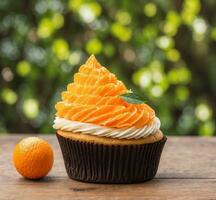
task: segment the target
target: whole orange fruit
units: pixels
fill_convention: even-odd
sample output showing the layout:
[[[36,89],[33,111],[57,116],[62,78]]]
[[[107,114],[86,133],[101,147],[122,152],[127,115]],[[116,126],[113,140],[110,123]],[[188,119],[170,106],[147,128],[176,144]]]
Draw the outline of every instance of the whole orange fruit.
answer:
[[[16,146],[13,153],[13,162],[16,169],[20,174],[26,178],[33,179],[38,179],[43,177],[46,176],[51,169],[53,164],[53,161],[54,157],[52,147],[44,140],[37,137],[29,137],[20,141]]]

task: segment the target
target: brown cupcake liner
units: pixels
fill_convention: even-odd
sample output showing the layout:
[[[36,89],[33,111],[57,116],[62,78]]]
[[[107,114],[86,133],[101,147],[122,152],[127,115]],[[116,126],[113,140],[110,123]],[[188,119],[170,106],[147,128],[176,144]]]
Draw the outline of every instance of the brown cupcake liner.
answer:
[[[56,134],[61,148],[66,169],[67,173],[70,178],[86,182],[103,183],[129,183],[142,182],[153,179],[156,174],[158,167],[162,151],[167,138],[165,137],[161,140],[157,142],[153,143],[146,144],[126,145],[107,145],[88,142],[77,141],[62,136],[58,134]]]

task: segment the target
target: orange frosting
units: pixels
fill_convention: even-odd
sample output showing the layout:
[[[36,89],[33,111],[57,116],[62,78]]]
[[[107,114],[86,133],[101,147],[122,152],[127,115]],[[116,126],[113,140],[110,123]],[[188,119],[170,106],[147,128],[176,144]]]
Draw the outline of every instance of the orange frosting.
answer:
[[[62,92],[62,101],[58,102],[55,107],[57,111],[57,117],[68,119],[68,120],[94,124],[109,127],[118,128],[141,127],[151,122],[155,116],[155,111],[146,104],[130,104],[126,102],[122,99],[120,97],[121,94],[128,93],[128,89],[125,87],[124,83],[118,80],[114,74],[110,72],[97,61],[93,54],[86,62],[85,64],[81,66],[78,72],[74,76],[74,82],[67,85],[67,91]]]

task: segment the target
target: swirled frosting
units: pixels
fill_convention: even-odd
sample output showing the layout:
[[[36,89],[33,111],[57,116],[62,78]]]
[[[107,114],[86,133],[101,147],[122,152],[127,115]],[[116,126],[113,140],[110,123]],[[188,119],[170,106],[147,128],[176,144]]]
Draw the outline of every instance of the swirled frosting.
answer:
[[[87,134],[99,136],[115,138],[124,139],[136,139],[143,138],[155,133],[160,127],[160,121],[156,116],[155,118],[151,123],[143,127],[137,128],[133,127],[127,128],[119,128],[121,129],[114,128],[110,128],[97,125],[80,122],[72,121],[61,118],[56,117],[54,121],[54,126],[52,126],[56,129],[60,129],[66,131],[77,133]]]
[[[136,132],[138,136],[141,131],[148,129],[147,133],[151,133],[155,132],[155,126],[158,130],[158,124],[154,125],[156,119],[154,110],[146,104],[130,104],[123,100],[120,96],[121,95],[129,92],[124,83],[118,80],[114,74],[110,72],[98,62],[92,54],[85,64],[80,67],[78,72],[74,76],[74,82],[67,85],[67,90],[61,93],[62,100],[55,105],[57,111],[56,115],[58,124],[55,123],[54,128],[61,129],[65,129],[66,126],[72,130],[72,126],[77,127],[78,123],[80,131],[80,123],[83,127],[87,127],[83,124],[87,124],[90,128],[89,124],[97,126],[95,133],[88,131],[89,134],[96,134],[100,135],[102,129],[99,131],[98,127],[103,127],[103,129],[121,130],[125,133],[127,129]],[[107,130],[106,135],[111,137],[112,134],[108,134]],[[124,139],[124,136],[120,137]],[[78,132],[83,132],[83,128],[82,131]]]

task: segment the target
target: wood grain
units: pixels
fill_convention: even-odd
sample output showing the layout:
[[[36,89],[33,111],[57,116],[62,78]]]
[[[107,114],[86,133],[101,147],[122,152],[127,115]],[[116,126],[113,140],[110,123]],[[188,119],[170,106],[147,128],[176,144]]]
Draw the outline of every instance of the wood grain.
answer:
[[[216,138],[180,137],[169,137],[162,156],[158,172],[156,178],[149,182],[138,184],[115,185],[93,184],[79,182],[69,179],[66,174],[59,146],[54,135],[47,136],[41,135],[39,136],[45,139],[53,146],[55,154],[55,162],[52,170],[46,178],[38,181],[34,181],[26,180],[19,176],[15,170],[11,162],[12,152],[15,145],[19,140],[27,135],[5,135],[0,137],[0,200],[29,199],[33,200],[40,199],[117,199],[191,199],[216,199],[215,188],[216,190]]]

